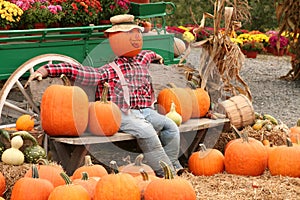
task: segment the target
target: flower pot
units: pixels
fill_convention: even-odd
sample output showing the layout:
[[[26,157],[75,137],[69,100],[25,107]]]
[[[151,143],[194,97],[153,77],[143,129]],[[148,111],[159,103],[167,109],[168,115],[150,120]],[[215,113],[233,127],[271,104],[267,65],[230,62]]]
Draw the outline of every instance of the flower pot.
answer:
[[[279,49],[279,51],[276,49],[274,49],[272,53],[274,54],[272,55],[279,56],[283,56],[285,52],[285,49]]]
[[[249,58],[256,58],[258,53],[257,51],[246,51],[245,54],[246,52],[246,57]]]

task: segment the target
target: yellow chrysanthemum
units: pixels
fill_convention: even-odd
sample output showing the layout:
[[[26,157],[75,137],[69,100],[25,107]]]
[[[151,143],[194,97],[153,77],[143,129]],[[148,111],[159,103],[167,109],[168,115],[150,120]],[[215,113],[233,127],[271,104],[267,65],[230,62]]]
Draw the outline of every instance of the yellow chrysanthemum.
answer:
[[[189,31],[185,31],[183,34],[183,39],[188,42],[191,42],[195,40],[195,39],[194,35],[190,32]]]

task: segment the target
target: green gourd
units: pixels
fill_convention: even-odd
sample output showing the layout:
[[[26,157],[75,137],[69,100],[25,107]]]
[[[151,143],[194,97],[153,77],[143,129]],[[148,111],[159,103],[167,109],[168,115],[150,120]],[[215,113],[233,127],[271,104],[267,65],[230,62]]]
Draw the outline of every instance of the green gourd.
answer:
[[[46,158],[46,152],[44,148],[39,145],[35,137],[34,137],[29,133],[26,131],[19,131],[12,134],[14,136],[20,136],[25,140],[27,139],[31,141],[32,143],[32,145],[25,148],[23,152],[24,152],[25,160],[28,163],[32,163],[36,164],[37,163],[39,159],[43,159]]]
[[[23,145],[23,140],[21,136],[16,136],[11,139],[11,148],[6,149],[3,153],[1,157],[2,162],[6,163],[4,164],[17,165],[22,165],[24,162],[24,154],[18,149],[21,148]]]

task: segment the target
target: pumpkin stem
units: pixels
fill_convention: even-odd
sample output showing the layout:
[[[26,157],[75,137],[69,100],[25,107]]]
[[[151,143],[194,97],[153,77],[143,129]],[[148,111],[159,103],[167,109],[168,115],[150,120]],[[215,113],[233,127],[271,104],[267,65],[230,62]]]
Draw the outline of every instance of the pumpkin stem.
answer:
[[[92,166],[93,164],[91,158],[91,156],[89,155],[87,155],[83,158],[85,158],[85,163],[84,161],[85,164],[83,165],[88,166]]]
[[[63,80],[64,86],[71,86],[71,83],[67,76],[65,74],[61,74],[60,78]]]
[[[168,83],[168,85],[172,88],[177,88],[177,86],[173,83]]]
[[[118,174],[119,173],[118,166],[116,161],[112,160],[111,162],[110,160],[110,168],[112,169],[112,173],[114,174]]]
[[[165,175],[164,176],[165,179],[174,179],[173,172],[172,174],[170,167],[163,161],[161,161],[159,162],[163,170]]]
[[[136,157],[134,165],[137,166],[142,166],[142,163],[144,156],[143,154],[140,154]]]
[[[241,136],[243,140],[243,142],[245,142],[249,143],[248,133],[246,132],[245,132],[241,134]]]
[[[300,127],[300,117],[297,122],[296,126]]]
[[[46,159],[40,158],[37,160],[37,164],[42,165],[49,165],[49,161]]]
[[[286,139],[287,145],[288,147],[292,147],[293,145],[291,140],[288,136]]]
[[[101,96],[101,102],[106,103],[108,103],[107,98],[109,84],[106,82],[105,81],[104,86]]]
[[[203,152],[207,151],[207,149],[205,145],[206,144],[201,143],[200,145],[199,143],[200,150]]]
[[[32,165],[32,178],[39,178],[39,175],[38,170],[36,166],[37,165]]]
[[[66,184],[67,185],[73,184],[72,183],[72,182],[70,178],[65,172],[61,172],[60,175],[64,180]]]
[[[144,182],[145,181],[149,181],[149,177],[147,172],[143,169],[140,169],[140,172],[142,176]]]
[[[87,172],[82,172],[82,176],[81,180],[88,180],[89,178],[89,176]]]

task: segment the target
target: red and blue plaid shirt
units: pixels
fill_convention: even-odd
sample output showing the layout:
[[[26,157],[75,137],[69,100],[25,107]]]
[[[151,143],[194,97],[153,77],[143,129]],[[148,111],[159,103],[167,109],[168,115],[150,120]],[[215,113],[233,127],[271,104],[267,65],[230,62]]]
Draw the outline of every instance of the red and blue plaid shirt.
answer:
[[[67,63],[61,63],[57,64],[48,64],[44,66],[47,70],[50,77],[56,77],[64,74],[75,82],[85,86],[96,86],[95,99],[100,100],[105,81],[109,84],[108,93],[108,100],[113,102],[123,109],[128,109],[128,106],[124,100],[123,91],[120,80],[113,68],[108,64],[98,68],[87,66],[76,65]],[[142,108],[151,107],[155,100],[151,77],[148,70],[151,62],[157,55],[152,51],[144,50],[134,57],[117,57],[114,61],[120,68],[129,87],[130,105],[131,108]]]

